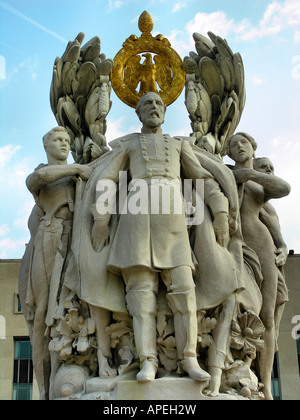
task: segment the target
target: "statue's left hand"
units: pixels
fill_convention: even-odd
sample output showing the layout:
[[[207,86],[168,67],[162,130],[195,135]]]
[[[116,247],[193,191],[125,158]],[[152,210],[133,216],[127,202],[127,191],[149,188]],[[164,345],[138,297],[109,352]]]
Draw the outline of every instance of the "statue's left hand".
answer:
[[[281,247],[283,248],[279,248],[275,251],[276,259],[276,263],[277,267],[281,267],[285,265],[288,255],[288,251],[286,247]]]
[[[79,165],[78,174],[84,181],[88,180],[92,172],[93,168],[87,165]]]
[[[96,219],[95,219],[92,231],[91,238],[93,247],[96,252],[99,253],[103,250],[104,247],[108,245],[109,241],[109,228],[107,223],[102,223],[104,222]]]
[[[226,213],[219,213],[215,215],[213,225],[214,225],[214,229],[217,241],[222,247],[227,247],[229,243],[230,236],[229,235],[229,231],[228,214]]]

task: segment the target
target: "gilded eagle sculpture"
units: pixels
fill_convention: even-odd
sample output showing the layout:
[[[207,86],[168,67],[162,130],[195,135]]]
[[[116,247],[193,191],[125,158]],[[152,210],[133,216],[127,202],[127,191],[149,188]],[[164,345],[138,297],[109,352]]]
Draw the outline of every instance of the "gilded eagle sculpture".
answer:
[[[143,95],[148,92],[152,91],[157,93],[161,90],[166,90],[171,87],[172,79],[172,71],[168,63],[166,63],[163,57],[159,55],[152,56],[150,53],[144,53],[141,57],[137,55],[128,60],[124,72],[124,80],[130,90],[137,90],[140,84],[139,94]],[[145,58],[144,62],[140,63],[142,57]]]
[[[112,87],[119,98],[128,105],[135,108],[139,100],[145,93],[153,91],[159,94],[167,106],[174,102],[179,96],[184,87],[185,79],[185,73],[182,60],[175,50],[171,46],[170,42],[161,34],[154,37],[150,34],[153,28],[153,20],[149,13],[145,11],[140,17],[139,22],[139,28],[142,33],[139,39],[136,35],[132,35],[124,42],[123,47],[117,54],[114,59],[114,65],[111,74]],[[141,64],[141,58],[145,59]]]

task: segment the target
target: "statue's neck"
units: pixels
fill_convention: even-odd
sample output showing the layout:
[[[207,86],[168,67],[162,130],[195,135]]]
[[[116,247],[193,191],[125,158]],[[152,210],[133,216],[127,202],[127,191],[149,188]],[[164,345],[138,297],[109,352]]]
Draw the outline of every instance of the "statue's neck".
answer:
[[[254,160],[250,159],[244,162],[236,162],[235,167],[235,169],[253,169],[253,161]]]
[[[141,131],[143,135],[144,134],[162,134],[162,131],[161,126],[157,127],[151,127],[143,126]]]

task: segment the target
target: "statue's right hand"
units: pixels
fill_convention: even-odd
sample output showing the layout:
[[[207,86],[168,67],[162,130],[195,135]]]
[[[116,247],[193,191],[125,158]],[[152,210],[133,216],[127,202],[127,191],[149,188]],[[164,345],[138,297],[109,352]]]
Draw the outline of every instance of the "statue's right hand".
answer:
[[[91,237],[93,247],[96,252],[99,253],[103,250],[104,247],[108,245],[109,241],[109,228],[107,224],[102,222],[104,221],[100,221],[96,219],[93,226]]]

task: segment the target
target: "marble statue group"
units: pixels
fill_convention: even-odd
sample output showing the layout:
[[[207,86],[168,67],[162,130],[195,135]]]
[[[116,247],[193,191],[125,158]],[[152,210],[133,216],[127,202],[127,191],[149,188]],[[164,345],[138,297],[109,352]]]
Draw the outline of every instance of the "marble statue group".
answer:
[[[23,257],[19,279],[19,292],[33,348],[33,361],[41,399],[113,399],[119,382],[127,380],[153,385],[167,376],[171,393],[173,383],[184,377],[200,385],[199,395],[214,399],[223,394],[250,399],[272,399],[271,377],[280,321],[288,295],[283,269],[288,254],[276,211],[269,201],[288,196],[290,185],[275,174],[273,164],[267,157],[256,157],[257,143],[249,134],[236,131],[245,103],[244,71],[241,56],[232,52],[226,41],[209,32],[209,38],[194,33],[196,51],[182,61],[163,35],[152,36],[153,23],[150,15],[145,11],[139,19],[140,37],[131,34],[113,61],[100,54],[100,41],[97,36],[82,47],[83,33],[69,43],[62,57],[55,60],[50,98],[51,106],[58,123],[42,139],[48,163],[39,165],[27,178],[26,183],[36,202],[28,222],[31,238]],[[106,118],[112,105],[110,95],[112,87],[125,103],[135,109],[141,124],[141,132],[129,134],[105,144]],[[192,135],[185,137],[171,137],[162,130],[167,107],[176,100],[184,87],[186,108],[191,121]],[[188,223],[189,210],[196,211],[199,205],[202,211],[200,220]],[[185,185],[191,185],[191,202],[186,202]],[[226,154],[233,160],[233,165],[226,165],[222,160]],[[68,164],[67,159],[70,151],[76,163]]]

